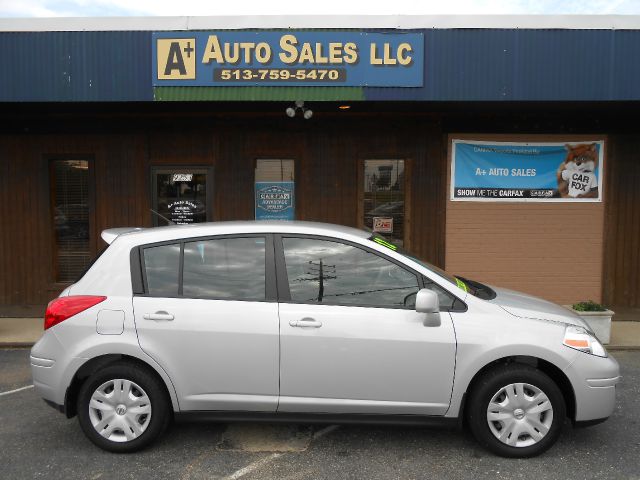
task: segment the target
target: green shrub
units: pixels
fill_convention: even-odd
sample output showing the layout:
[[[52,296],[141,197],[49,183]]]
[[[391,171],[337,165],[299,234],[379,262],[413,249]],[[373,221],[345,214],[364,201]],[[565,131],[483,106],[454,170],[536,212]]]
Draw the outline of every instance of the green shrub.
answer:
[[[592,312],[596,311],[597,312],[606,311],[607,309],[606,307],[591,300],[585,301],[576,303],[572,305],[572,308],[577,311],[586,312]]]

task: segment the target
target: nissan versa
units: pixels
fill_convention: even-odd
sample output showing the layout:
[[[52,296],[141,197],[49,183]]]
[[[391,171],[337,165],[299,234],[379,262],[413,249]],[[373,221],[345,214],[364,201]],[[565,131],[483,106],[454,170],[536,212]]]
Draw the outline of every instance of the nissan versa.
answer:
[[[230,222],[142,229],[111,229],[101,235],[109,246],[81,278],[47,306],[43,337],[33,346],[30,358],[35,389],[51,405],[70,417],[77,415],[83,432],[98,446],[114,452],[136,451],[157,439],[174,417],[200,415],[218,420],[283,420],[313,422],[384,422],[467,425],[481,445],[500,455],[516,458],[537,455],[554,445],[567,417],[577,425],[597,424],[612,414],[620,369],[584,322],[565,308],[527,295],[452,276],[410,255],[382,237],[352,228],[304,222]]]

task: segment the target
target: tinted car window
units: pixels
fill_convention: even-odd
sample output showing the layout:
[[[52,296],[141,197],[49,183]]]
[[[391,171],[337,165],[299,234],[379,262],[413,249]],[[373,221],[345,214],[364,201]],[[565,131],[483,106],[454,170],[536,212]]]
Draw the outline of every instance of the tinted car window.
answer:
[[[413,308],[415,304],[415,294],[419,289],[417,277],[412,273],[397,265],[377,255],[351,245],[330,241],[300,238],[283,238],[283,242],[291,299],[296,302],[368,306]]]
[[[180,244],[171,244],[144,249],[144,257],[147,285],[147,291],[150,295],[159,296],[178,296],[180,252]]]
[[[185,243],[184,252],[183,283],[183,295],[188,297],[251,300],[265,300],[265,237],[252,237],[250,238],[233,238],[199,241]]]

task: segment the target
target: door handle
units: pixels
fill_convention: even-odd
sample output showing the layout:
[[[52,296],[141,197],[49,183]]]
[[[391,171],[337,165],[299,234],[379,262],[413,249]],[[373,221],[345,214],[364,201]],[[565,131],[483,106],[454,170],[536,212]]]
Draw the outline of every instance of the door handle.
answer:
[[[174,320],[174,316],[165,311],[157,311],[159,312],[151,313],[145,313],[143,316],[144,319],[149,320],[156,320],[169,321]]]
[[[322,322],[316,320],[312,318],[307,317],[299,320],[292,320],[289,322],[290,326],[295,327],[302,327],[319,328],[322,326]]]

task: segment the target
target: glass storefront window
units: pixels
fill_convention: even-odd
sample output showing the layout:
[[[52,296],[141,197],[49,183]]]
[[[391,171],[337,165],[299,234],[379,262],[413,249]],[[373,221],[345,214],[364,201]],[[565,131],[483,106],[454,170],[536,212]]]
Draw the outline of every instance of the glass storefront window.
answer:
[[[211,220],[210,208],[208,204],[211,197],[211,186],[212,176],[209,169],[181,167],[166,169],[157,169],[153,171],[153,210],[159,214],[153,214],[153,225],[158,226],[169,225],[168,219],[175,224],[187,224],[205,222]]]
[[[363,190],[364,194],[363,201],[364,225],[372,230],[383,234],[387,237],[393,239],[394,243],[402,246],[404,242],[405,198],[405,160],[391,159],[389,160],[364,160]]]
[[[294,181],[294,160],[288,159],[256,159],[255,180],[257,182],[283,182]]]
[[[50,167],[51,177],[51,198],[52,220],[55,236],[54,261],[55,272],[54,277],[56,282],[67,283],[75,282],[91,260],[90,236],[89,179],[89,160],[68,160],[62,159],[51,161]]]
[[[255,171],[255,220],[295,220],[295,179],[294,175],[295,161],[290,159],[257,159]]]

